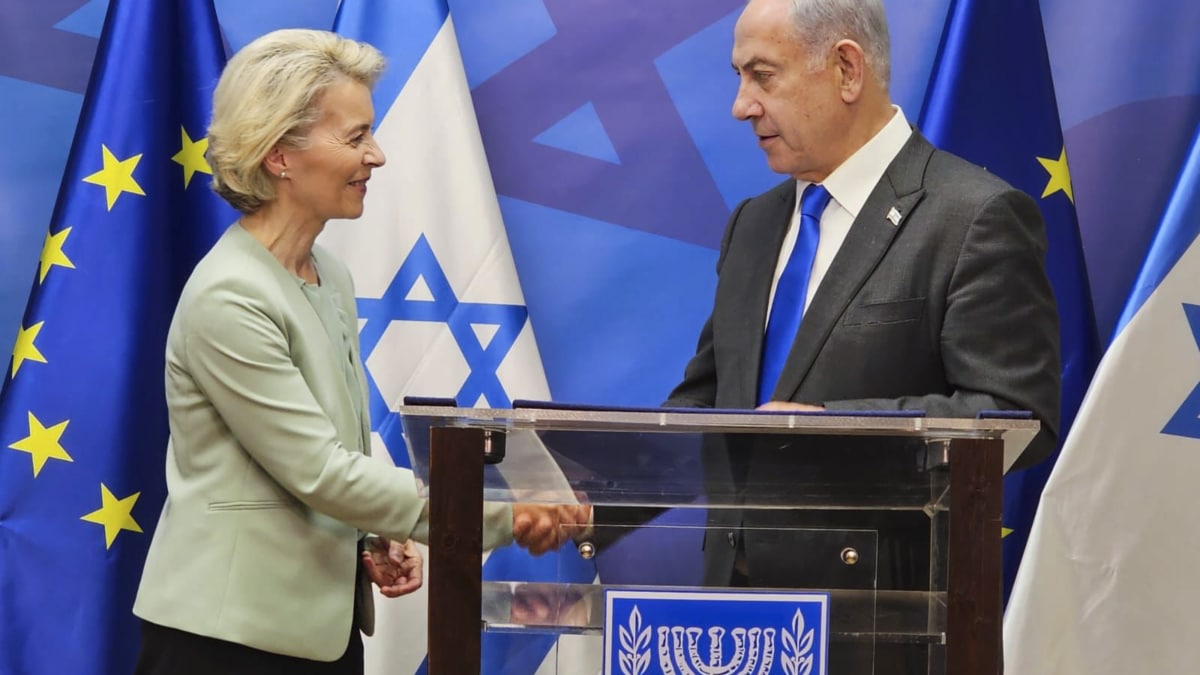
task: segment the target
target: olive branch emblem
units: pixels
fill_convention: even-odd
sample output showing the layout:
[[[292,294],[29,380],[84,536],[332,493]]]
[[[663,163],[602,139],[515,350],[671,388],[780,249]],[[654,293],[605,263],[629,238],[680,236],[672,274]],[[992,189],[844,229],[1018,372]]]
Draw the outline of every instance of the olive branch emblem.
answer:
[[[651,637],[651,631],[649,627],[643,627],[640,611],[635,605],[630,615],[628,626],[619,626],[619,639],[621,647],[619,654],[619,665],[623,675],[644,675],[650,663],[649,645]]]
[[[792,620],[790,631],[785,627],[780,632],[783,642],[782,659],[781,663],[786,675],[810,675],[813,665],[814,657],[812,653],[815,632],[812,628],[805,632],[805,623],[801,612],[798,608]]]

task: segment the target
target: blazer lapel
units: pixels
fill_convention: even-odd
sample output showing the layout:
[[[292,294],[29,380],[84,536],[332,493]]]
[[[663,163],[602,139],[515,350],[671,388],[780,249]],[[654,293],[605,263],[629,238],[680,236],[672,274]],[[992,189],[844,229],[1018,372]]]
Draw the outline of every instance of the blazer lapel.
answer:
[[[240,246],[256,258],[269,270],[287,302],[290,313],[307,339],[304,344],[309,352],[308,369],[301,369],[307,381],[312,376],[313,393],[334,424],[339,436],[345,440],[360,435],[358,418],[350,419],[348,411],[354,410],[345,379],[340,369],[341,358],[345,358],[331,342],[319,316],[300,287],[300,282],[287,271],[270,252],[239,225],[234,225],[235,235]],[[330,394],[334,394],[337,400],[330,406],[325,405]]]
[[[775,400],[792,400],[820,351],[848,306],[878,265],[908,216],[924,195],[923,180],[925,167],[934,149],[915,129],[913,134],[886,171],[855,220],[803,317],[788,359],[781,374],[773,396]]]
[[[356,334],[349,342],[351,363],[358,391],[346,391],[352,400],[355,396],[364,403],[359,418],[359,426],[363,451],[367,455],[371,455],[371,445],[370,400],[363,363],[360,351],[361,347]],[[353,289],[342,283],[331,273],[322,278],[322,284],[327,284],[336,290],[336,299],[346,317],[349,326],[358,326],[358,318]],[[318,245],[312,249],[320,269],[333,270],[335,263],[330,254]],[[339,359],[345,355],[334,355]],[[339,352],[336,346],[333,351]]]

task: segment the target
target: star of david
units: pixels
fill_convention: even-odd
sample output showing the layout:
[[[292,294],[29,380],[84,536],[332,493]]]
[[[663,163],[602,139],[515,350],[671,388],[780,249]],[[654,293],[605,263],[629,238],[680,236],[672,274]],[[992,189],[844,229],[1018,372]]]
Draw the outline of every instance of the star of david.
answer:
[[[472,90],[497,193],[590,218],[713,248],[717,247],[729,210],[655,65],[656,58],[745,5],[744,0],[661,0],[651,3],[640,0],[612,0],[585,2],[574,0],[545,0],[544,6],[555,27],[554,35]],[[620,165],[539,144],[533,139],[565,114],[590,102],[621,159]],[[589,184],[588,190],[561,190],[561,184]],[[562,72],[589,73],[587,77],[562,77]],[[672,158],[669,167],[663,165],[662,157]],[[627,105],[632,96],[639,105]]]
[[[425,236],[421,235],[382,296],[378,298],[356,298],[359,316],[364,322],[360,331],[360,342],[363,354],[370,356],[393,321],[433,322],[446,324],[470,369],[470,373],[457,392],[454,399],[463,405],[472,405],[482,397],[493,407],[506,407],[511,403],[498,377],[497,370],[511,349],[528,319],[527,308],[521,305],[463,302],[457,296]],[[383,397],[373,376],[368,370],[369,407],[374,431],[379,433],[396,463],[408,465],[399,417]],[[497,329],[485,347],[471,326],[481,324],[495,325]],[[424,280],[433,299],[414,299],[409,296],[420,278]]]
[[[1200,384],[1197,385],[1168,422],[1161,433],[1190,438],[1200,440]],[[1200,348],[1200,305],[1195,305],[1184,303],[1183,308],[1198,348]]]

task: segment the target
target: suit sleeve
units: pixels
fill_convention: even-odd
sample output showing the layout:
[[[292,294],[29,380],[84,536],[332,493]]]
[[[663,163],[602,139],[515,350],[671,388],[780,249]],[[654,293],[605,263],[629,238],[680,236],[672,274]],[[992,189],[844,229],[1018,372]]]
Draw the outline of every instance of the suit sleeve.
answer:
[[[1035,203],[1027,194],[1009,189],[986,200],[977,211],[967,229],[950,281],[940,339],[943,365],[951,393],[896,398],[825,401],[826,408],[844,410],[883,410],[920,409],[935,417],[974,417],[979,410],[1029,410],[1041,421],[1042,430],[1020,458],[1015,468],[1031,465],[1053,452],[1058,430],[1061,383],[1057,310],[1045,269],[1046,237],[1044,224]]]
[[[713,408],[716,404],[717,382],[717,368],[713,340],[713,321],[711,313],[701,331],[697,344],[696,352],[685,368],[684,378],[670,394],[664,405],[668,407],[695,408]],[[716,270],[719,277],[738,219],[749,200],[744,200],[732,213],[722,239]]]
[[[273,319],[267,302],[256,296],[251,288],[241,289],[230,283],[210,288],[190,306],[185,339],[189,372],[248,455],[293,496],[314,510],[363,530],[398,539],[408,539],[423,513],[426,502],[418,497],[411,471],[378,462],[361,453],[348,451],[339,441],[333,424],[319,405],[291,356],[288,341],[281,325]]]

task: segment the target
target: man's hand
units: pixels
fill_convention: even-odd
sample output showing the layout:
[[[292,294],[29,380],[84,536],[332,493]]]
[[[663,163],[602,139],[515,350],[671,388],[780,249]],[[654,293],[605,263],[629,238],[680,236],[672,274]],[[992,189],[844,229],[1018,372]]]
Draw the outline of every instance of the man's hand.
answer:
[[[591,506],[577,504],[553,506],[549,505],[513,504],[513,534],[515,542],[536,556],[557,549],[582,527],[587,527],[591,516]]]
[[[523,583],[515,585],[510,606],[510,621],[515,624],[526,626],[572,627],[580,628],[597,627],[591,621],[593,612],[592,596],[584,596],[579,590],[568,585],[561,585],[549,583]]]
[[[804,412],[812,412],[823,411],[826,409],[822,406],[784,401],[768,401],[756,409],[762,411],[781,411]]]
[[[399,542],[380,537],[372,537],[366,542],[366,546],[362,554],[362,563],[370,580],[378,586],[382,595],[392,598],[408,594],[420,588],[423,582],[423,560],[419,550],[411,540]]]

